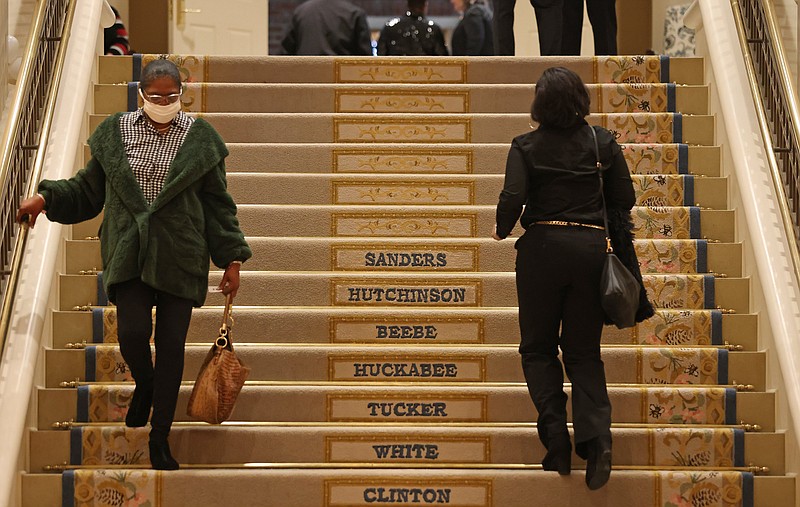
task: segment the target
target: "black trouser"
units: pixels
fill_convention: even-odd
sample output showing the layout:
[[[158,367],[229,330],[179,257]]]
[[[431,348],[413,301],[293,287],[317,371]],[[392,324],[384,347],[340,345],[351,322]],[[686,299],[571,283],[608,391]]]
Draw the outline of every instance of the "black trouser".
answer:
[[[617,55],[617,22],[615,4],[617,0],[586,0],[586,8],[592,28],[594,43],[594,55]],[[580,55],[583,24],[584,0],[564,0],[563,11],[563,22],[562,55]]]
[[[563,15],[563,0],[530,0],[535,9],[540,47],[540,54],[544,56],[561,54]],[[515,56],[515,44],[513,28],[514,22],[514,9],[516,0],[493,0],[493,30],[495,55]],[[546,8],[536,5],[548,5]]]
[[[115,285],[120,350],[138,386],[145,389],[153,388],[153,407],[150,436],[152,440],[165,440],[169,434],[174,417],[184,364],[184,347],[194,301],[168,294],[155,289],[136,279]],[[155,347],[156,359],[154,368],[151,354],[150,339],[153,330],[152,309],[156,305]]]
[[[517,243],[516,273],[521,337],[520,351],[523,369],[529,392],[538,412],[538,434],[546,448],[552,436],[567,432],[566,404],[567,397],[563,390],[563,369],[558,357],[560,345],[564,367],[572,385],[571,393],[575,444],[579,455],[585,456],[585,443],[597,436],[610,434],[611,413],[600,346],[604,317],[600,304],[600,279],[605,252],[605,233],[595,228],[532,225]]]

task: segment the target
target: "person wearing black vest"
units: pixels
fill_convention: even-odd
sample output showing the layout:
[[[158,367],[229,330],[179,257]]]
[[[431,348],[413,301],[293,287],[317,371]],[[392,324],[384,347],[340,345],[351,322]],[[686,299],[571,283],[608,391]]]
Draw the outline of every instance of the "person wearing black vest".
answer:
[[[600,350],[601,335],[605,318],[600,301],[600,280],[606,248],[600,188],[593,134],[584,118],[589,114],[590,97],[579,76],[568,69],[556,67],[546,70],[536,84],[531,116],[540,125],[534,130],[513,139],[508,156],[504,186],[497,205],[495,240],[508,237],[518,220],[526,231],[517,241],[516,277],[521,338],[520,351],[526,383],[538,413],[538,435],[547,450],[542,463],[545,469],[570,474],[572,446],[567,428],[566,395],[563,390],[563,368],[558,356],[560,346],[564,368],[572,384],[571,393],[575,447],[578,455],[587,460],[586,484],[593,490],[607,483],[611,467],[611,409]],[[603,167],[604,195],[608,209],[628,212],[635,203],[634,187],[621,149],[608,130],[597,128],[599,154]]]
[[[461,14],[461,19],[453,32],[451,44],[453,56],[489,56],[494,55],[492,20],[492,12],[479,0],[451,0],[454,9]]]

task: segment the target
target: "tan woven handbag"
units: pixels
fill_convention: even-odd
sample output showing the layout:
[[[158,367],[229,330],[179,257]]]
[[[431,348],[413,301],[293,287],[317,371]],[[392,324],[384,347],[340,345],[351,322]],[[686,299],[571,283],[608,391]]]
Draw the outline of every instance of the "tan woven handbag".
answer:
[[[251,370],[241,362],[234,352],[231,339],[231,329],[233,325],[232,312],[232,300],[230,295],[227,295],[222,323],[216,340],[206,357],[199,373],[189,400],[187,414],[193,418],[217,425],[228,419],[234,407],[237,398]]]

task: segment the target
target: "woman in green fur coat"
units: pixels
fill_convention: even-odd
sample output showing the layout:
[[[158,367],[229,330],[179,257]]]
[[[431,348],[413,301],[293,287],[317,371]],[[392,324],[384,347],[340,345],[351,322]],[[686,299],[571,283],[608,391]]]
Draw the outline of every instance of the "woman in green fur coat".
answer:
[[[161,58],[143,68],[139,90],[144,106],[135,112],[114,114],[99,125],[88,141],[93,155],[87,166],[70,179],[40,182],[38,195],[21,203],[18,220],[28,215],[31,227],[43,210],[51,221],[70,224],[87,220],[105,211],[100,233],[104,285],[110,300],[117,305],[119,348],[137,384],[125,419],[128,427],[146,426],[152,408],[149,455],[154,469],[176,469],[180,467],[171,455],[167,439],[174,417],[183,369],[185,339],[193,307],[203,305],[208,287],[209,258],[225,271],[219,287],[225,294],[237,295],[240,265],[252,255],[236,217],[236,205],[227,191],[224,160],[229,151],[215,130],[205,120],[192,118],[181,112],[181,77],[175,64]],[[153,329],[152,308],[156,307],[155,345],[157,358],[153,366],[150,344]]]

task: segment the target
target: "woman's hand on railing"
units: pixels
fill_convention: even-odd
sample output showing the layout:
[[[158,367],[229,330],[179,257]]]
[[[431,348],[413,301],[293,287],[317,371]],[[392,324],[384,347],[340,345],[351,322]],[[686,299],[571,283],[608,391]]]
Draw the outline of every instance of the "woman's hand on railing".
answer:
[[[44,211],[45,201],[43,195],[38,194],[30,198],[23,200],[20,204],[16,217],[17,222],[21,224],[27,223],[31,228],[34,227],[38,215]]]

